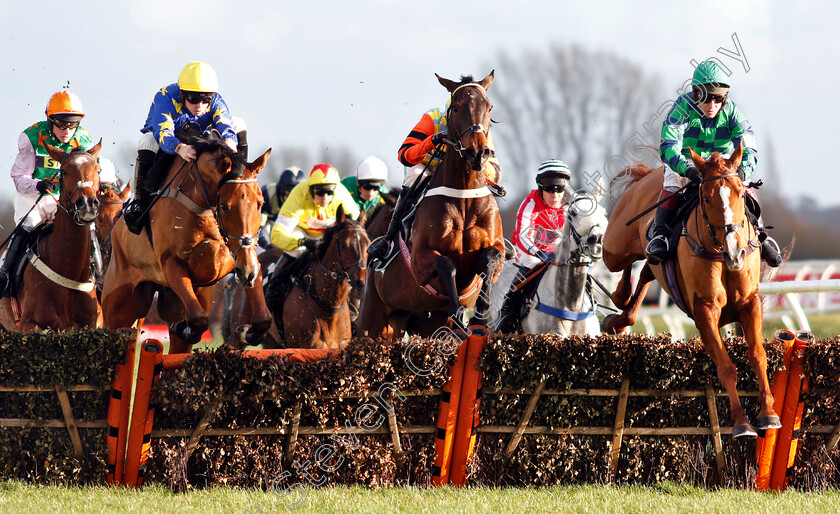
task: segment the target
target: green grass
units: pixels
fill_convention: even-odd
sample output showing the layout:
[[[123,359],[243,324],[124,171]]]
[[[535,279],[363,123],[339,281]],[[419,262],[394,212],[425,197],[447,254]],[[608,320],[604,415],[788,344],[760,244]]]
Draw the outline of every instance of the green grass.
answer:
[[[668,483],[653,487],[620,486],[616,487],[591,485],[543,488],[513,489],[468,488],[464,489],[441,488],[427,489],[408,487],[374,490],[357,487],[333,487],[306,490],[306,497],[281,498],[263,491],[216,487],[179,494],[155,485],[141,490],[114,489],[103,487],[83,487],[39,486],[16,482],[0,483],[0,511],[46,514],[69,512],[230,512],[287,512],[286,504],[302,499],[294,512],[409,512],[413,514],[428,512],[652,512],[836,512],[840,507],[840,491],[834,490],[821,493],[803,493],[792,491],[781,493],[760,493],[727,489],[711,491]]]

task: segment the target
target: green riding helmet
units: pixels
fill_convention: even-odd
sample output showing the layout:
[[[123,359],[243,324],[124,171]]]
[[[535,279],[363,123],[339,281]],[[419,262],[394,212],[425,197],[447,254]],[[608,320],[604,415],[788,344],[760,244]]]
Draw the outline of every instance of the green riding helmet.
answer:
[[[707,92],[715,94],[725,94],[728,90],[730,86],[728,77],[719,64],[713,60],[708,60],[700,63],[695,70],[692,79],[692,86],[697,86],[706,85]],[[712,87],[708,87],[710,84]]]

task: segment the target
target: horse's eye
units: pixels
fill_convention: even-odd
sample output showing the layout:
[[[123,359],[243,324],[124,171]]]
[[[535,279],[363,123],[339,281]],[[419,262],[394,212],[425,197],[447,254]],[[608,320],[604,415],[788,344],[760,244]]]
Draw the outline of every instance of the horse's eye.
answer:
[[[222,212],[227,213],[229,210],[229,206],[226,204],[221,204],[220,209],[221,207]]]
[[[705,203],[709,204],[710,202],[710,198],[706,196],[704,196],[703,199]]]
[[[493,106],[494,105],[490,104],[488,111],[492,111],[493,107]]]

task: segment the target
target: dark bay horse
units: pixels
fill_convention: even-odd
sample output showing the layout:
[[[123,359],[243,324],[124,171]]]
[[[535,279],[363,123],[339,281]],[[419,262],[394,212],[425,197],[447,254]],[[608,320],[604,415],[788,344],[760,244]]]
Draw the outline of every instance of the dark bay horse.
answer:
[[[412,325],[411,318],[434,312],[446,314],[447,323],[457,324],[461,306],[470,306],[474,297],[476,317],[487,321],[491,285],[498,273],[504,253],[501,218],[496,202],[487,187],[483,168],[491,153],[488,144],[491,103],[486,92],[494,77],[493,72],[478,83],[468,76],[457,82],[437,76],[438,80],[452,95],[447,114],[448,139],[445,157],[431,178],[428,191],[417,208],[411,233],[403,251],[385,269],[372,272],[365,288],[358,324],[359,333],[374,337],[394,335],[394,329],[401,330]],[[425,323],[430,331],[435,329],[432,323]]]
[[[283,346],[291,348],[339,348],[352,338],[351,318],[348,299],[352,290],[363,288],[367,277],[367,251],[370,241],[364,229],[364,211],[357,222],[344,215],[343,207],[339,207],[334,224],[325,230],[315,251],[302,254],[300,272],[293,275],[291,290],[279,308],[273,307],[276,326]]]
[[[755,428],[767,429],[780,427],[767,375],[766,355],[762,343],[763,314],[759,293],[760,256],[756,232],[746,216],[744,198],[746,188],[736,172],[743,156],[740,145],[728,160],[715,152],[706,162],[691,150],[692,160],[703,178],[699,189],[700,201],[688,217],[685,236],[679,238],[673,274],[667,264],[644,266],[635,291],[631,293],[630,275],[632,263],[645,258],[646,232],[654,215],[654,211],[627,225],[632,218],[657,201],[663,182],[662,168],[655,170],[636,168],[624,172],[632,183],[617,202],[604,237],[603,258],[610,271],[624,273],[612,299],[616,306],[624,309],[621,314],[607,317],[604,321],[604,332],[618,333],[633,324],[645,293],[654,278],[695,321],[705,349],[716,365],[718,376],[729,396],[731,415],[734,422],[733,437],[756,436],[737,394],[736,369],[723,344],[718,328],[733,322],[741,322],[748,346],[748,360],[758,379],[760,411]]]
[[[6,330],[61,329],[93,327],[101,326],[101,312],[95,290],[90,251],[94,242],[93,225],[99,210],[99,167],[97,160],[101,147],[101,141],[87,152],[77,150],[67,153],[45,143],[49,156],[59,163],[60,191],[57,212],[50,232],[43,229],[32,254],[26,254],[29,261],[24,272],[21,284],[15,295],[19,306],[20,322],[16,327],[10,298],[0,300],[0,321]],[[45,196],[41,201],[54,201]]]
[[[245,286],[254,309],[251,327],[257,332],[267,331],[271,321],[263,296],[262,287],[252,287],[262,280],[255,249],[263,199],[256,176],[265,166],[270,150],[249,164],[225,145],[216,131],[189,142],[197,149],[197,158],[189,164],[177,157],[169,168],[158,202],[150,210],[148,226],[138,236],[129,232],[121,218],[113,228],[111,260],[106,273],[102,302],[106,326],[115,329],[141,324],[148,312],[156,291],[159,316],[170,324],[170,353],[188,353],[209,325],[208,313],[215,283],[233,270],[238,282]]]

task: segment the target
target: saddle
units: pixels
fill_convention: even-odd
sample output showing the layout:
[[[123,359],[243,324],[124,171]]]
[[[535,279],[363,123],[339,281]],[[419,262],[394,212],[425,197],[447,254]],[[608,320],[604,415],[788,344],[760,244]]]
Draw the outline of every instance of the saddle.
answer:
[[[293,287],[301,282],[300,275],[315,255],[315,252],[307,251],[293,261],[281,266],[282,259],[290,259],[290,256],[281,256],[281,259],[271,272],[263,280],[264,296],[268,310],[273,314],[278,331],[282,337],[283,333],[282,308]]]
[[[671,222],[668,227],[669,239],[668,249],[670,250],[663,260],[672,260],[676,254],[676,249],[685,227],[689,216],[692,211],[699,203],[699,190],[691,188],[680,194],[678,201],[678,206]],[[646,234],[646,238],[648,242],[652,239],[654,223],[651,223],[648,227]]]

